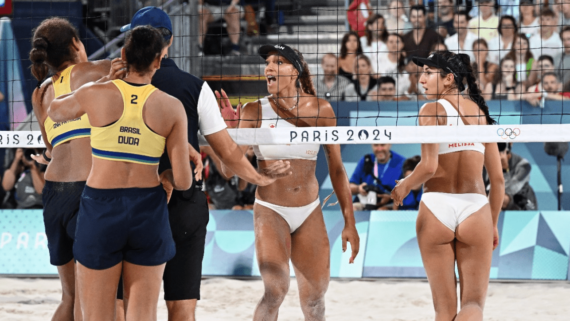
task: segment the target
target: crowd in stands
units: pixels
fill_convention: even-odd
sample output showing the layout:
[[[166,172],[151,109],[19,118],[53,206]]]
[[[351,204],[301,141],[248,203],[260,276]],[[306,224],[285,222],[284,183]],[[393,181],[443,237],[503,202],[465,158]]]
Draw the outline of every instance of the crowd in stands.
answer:
[[[367,17],[365,34],[361,37],[354,31],[347,32],[342,39],[338,57],[330,52],[322,56],[321,65],[323,73],[315,76],[318,96],[328,100],[357,101],[382,101],[425,100],[422,86],[418,84],[421,71],[411,60],[412,56],[427,57],[431,52],[445,50],[469,55],[476,73],[480,89],[487,100],[526,100],[534,106],[540,106],[537,102],[545,99],[562,100],[569,96],[570,86],[570,0],[558,0],[551,4],[535,3],[531,0],[521,0],[519,7],[512,1],[501,1],[499,6],[493,0],[480,0],[475,8],[469,11],[458,10],[454,0],[439,0],[436,20],[432,10],[428,10],[424,5],[411,5],[407,11],[401,0],[392,0],[387,8],[379,8],[371,12],[388,12],[386,16],[376,13],[372,13]],[[395,94],[383,92],[379,86],[392,87],[387,84],[394,84]],[[544,89],[547,80],[549,90]]]

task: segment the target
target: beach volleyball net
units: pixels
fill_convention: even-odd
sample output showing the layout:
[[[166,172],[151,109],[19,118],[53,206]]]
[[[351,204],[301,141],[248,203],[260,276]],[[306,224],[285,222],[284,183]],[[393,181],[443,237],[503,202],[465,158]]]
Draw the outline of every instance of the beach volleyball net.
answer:
[[[557,142],[570,140],[570,104],[566,99],[566,70],[570,69],[570,59],[565,67],[563,38],[558,42],[550,38],[537,46],[535,40],[544,28],[551,28],[553,37],[570,33],[564,30],[566,0],[561,0],[548,4],[536,3],[533,8],[540,24],[518,27],[517,36],[526,37],[532,58],[524,63],[517,60],[525,48],[523,39],[509,46],[499,42],[499,48],[493,47],[496,37],[502,39],[498,29],[482,19],[481,8],[488,2],[450,1],[448,6],[440,2],[389,1],[279,0],[275,1],[243,0],[231,4],[220,0],[169,1],[67,1],[12,2],[12,15],[1,20],[0,90],[5,98],[0,104],[0,147],[44,147],[38,123],[32,112],[31,95],[38,82],[30,74],[28,55],[30,48],[32,29],[49,16],[63,16],[77,26],[91,60],[119,57],[125,34],[120,34],[119,27],[128,23],[135,12],[145,5],[161,6],[171,16],[174,40],[168,54],[180,68],[206,80],[213,90],[225,90],[234,106],[256,100],[267,95],[267,81],[264,75],[265,62],[257,53],[259,46],[285,44],[301,51],[310,71],[317,96],[331,103],[337,119],[336,127],[290,128],[228,129],[238,144],[295,144],[316,143],[327,144],[517,142]],[[419,126],[419,110],[428,102],[419,83],[421,70],[410,64],[412,55],[427,55],[423,51],[442,50],[441,44],[447,46],[450,51],[470,54],[482,92],[486,93],[491,116],[497,121],[497,125],[481,126]],[[440,36],[429,48],[406,49],[407,34],[420,32],[418,26]],[[514,16],[515,23],[520,25],[522,16],[520,8],[505,0],[492,8],[498,22],[508,25],[503,16]],[[490,72],[507,74],[501,63],[509,54],[514,61],[513,82],[517,88],[514,94],[505,92],[513,83],[497,80]],[[473,15],[466,26],[446,19],[450,10],[458,17],[463,10]],[[553,72],[560,84],[555,90],[543,84],[542,77]],[[454,35],[464,28],[469,28],[469,41],[455,40]],[[554,69],[540,62],[542,56],[551,56]],[[547,9],[553,11],[556,17],[549,20],[543,14]],[[333,75],[339,67],[352,76]],[[333,57],[335,71],[331,73],[327,59]],[[472,46],[473,39],[488,39],[476,47]],[[354,44],[349,31],[356,35],[357,50],[351,49]],[[485,92],[490,83],[493,93]],[[481,52],[486,50],[487,54],[484,62]],[[464,47],[470,41],[471,47]]]

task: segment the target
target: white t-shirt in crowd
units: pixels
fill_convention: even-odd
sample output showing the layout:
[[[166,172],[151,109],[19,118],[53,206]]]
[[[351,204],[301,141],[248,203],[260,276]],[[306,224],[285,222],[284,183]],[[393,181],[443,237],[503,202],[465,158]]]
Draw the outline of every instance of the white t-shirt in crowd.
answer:
[[[405,95],[410,87],[411,83],[409,79],[409,75],[406,71],[398,72],[397,63],[391,62],[386,54],[379,59],[383,62],[378,66],[377,74],[378,72],[382,76],[389,76],[393,78],[396,82],[396,87],[397,95]]]
[[[473,42],[477,40],[478,36],[468,31],[464,43],[464,48],[459,48],[460,44],[459,43],[459,37],[458,33],[455,34],[445,39],[445,44],[450,52],[468,54],[470,58],[471,62],[473,62],[475,58],[473,52]]]
[[[227,127],[225,122],[222,116],[215,96],[208,84],[205,81],[202,86],[202,90],[200,92],[197,107],[200,131],[202,135],[206,136],[221,131]]]
[[[529,25],[523,25],[521,21],[521,26],[518,32],[524,34],[528,37],[526,38],[531,38],[531,37],[540,33],[540,28],[539,19],[538,17]]]
[[[512,42],[505,44],[501,36],[499,35],[488,42],[489,49],[488,52],[488,61],[499,65],[501,60],[509,53],[512,47]]]
[[[539,57],[543,55],[550,55],[553,59],[559,56],[563,51],[563,45],[559,35],[557,32],[554,32],[549,39],[543,39],[540,34],[538,34],[532,37],[529,42],[531,51],[535,60],[538,60]]]
[[[365,36],[360,38],[361,45],[363,52],[371,61],[372,66],[372,71],[377,72],[379,64],[383,63],[381,59],[386,54],[388,50],[386,45],[383,41],[372,42],[370,46],[367,45],[367,40]]]

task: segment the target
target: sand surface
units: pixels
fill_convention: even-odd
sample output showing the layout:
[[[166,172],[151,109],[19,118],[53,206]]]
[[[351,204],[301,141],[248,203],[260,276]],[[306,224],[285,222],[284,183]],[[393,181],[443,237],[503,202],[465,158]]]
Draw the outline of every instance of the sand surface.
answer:
[[[433,313],[430,290],[427,281],[363,281],[331,281],[326,297],[327,321],[351,320],[433,320]],[[489,288],[484,320],[534,320],[570,320],[570,283],[491,283]],[[23,320],[31,321],[42,320],[49,320],[59,301],[61,293],[58,279],[24,279],[0,278],[0,321]],[[197,317],[199,321],[240,320],[251,320],[254,308],[263,292],[263,283],[259,280],[250,280],[246,281],[218,278],[203,280],[202,287],[202,299],[198,304]],[[280,320],[304,320],[299,306],[296,282],[292,279],[290,291],[280,310]],[[166,308],[162,300],[158,305],[158,320],[166,320]]]

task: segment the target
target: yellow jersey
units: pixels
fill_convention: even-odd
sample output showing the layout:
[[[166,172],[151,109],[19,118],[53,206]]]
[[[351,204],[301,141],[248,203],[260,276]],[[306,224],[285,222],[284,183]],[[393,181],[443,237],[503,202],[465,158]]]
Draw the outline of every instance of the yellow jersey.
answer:
[[[163,153],[165,148],[166,138],[155,133],[146,125],[143,119],[143,108],[148,98],[157,88],[152,85],[136,85],[130,84],[122,80],[112,80],[113,84],[118,88],[122,95],[124,108],[123,113],[119,120],[109,126],[101,127],[97,127],[93,126],[91,130],[91,143],[93,156],[97,158],[113,161],[118,161],[150,165],[155,165],[159,163],[160,158]]]
[[[48,141],[52,146],[54,148],[59,145],[74,139],[89,137],[91,127],[87,115],[85,114],[78,118],[62,122],[55,123],[49,116],[45,120],[44,125]],[[54,93],[56,98],[63,95],[71,93],[70,83],[71,79],[70,75],[74,65],[72,65],[61,72],[59,77],[52,76],[52,85],[54,89]]]

